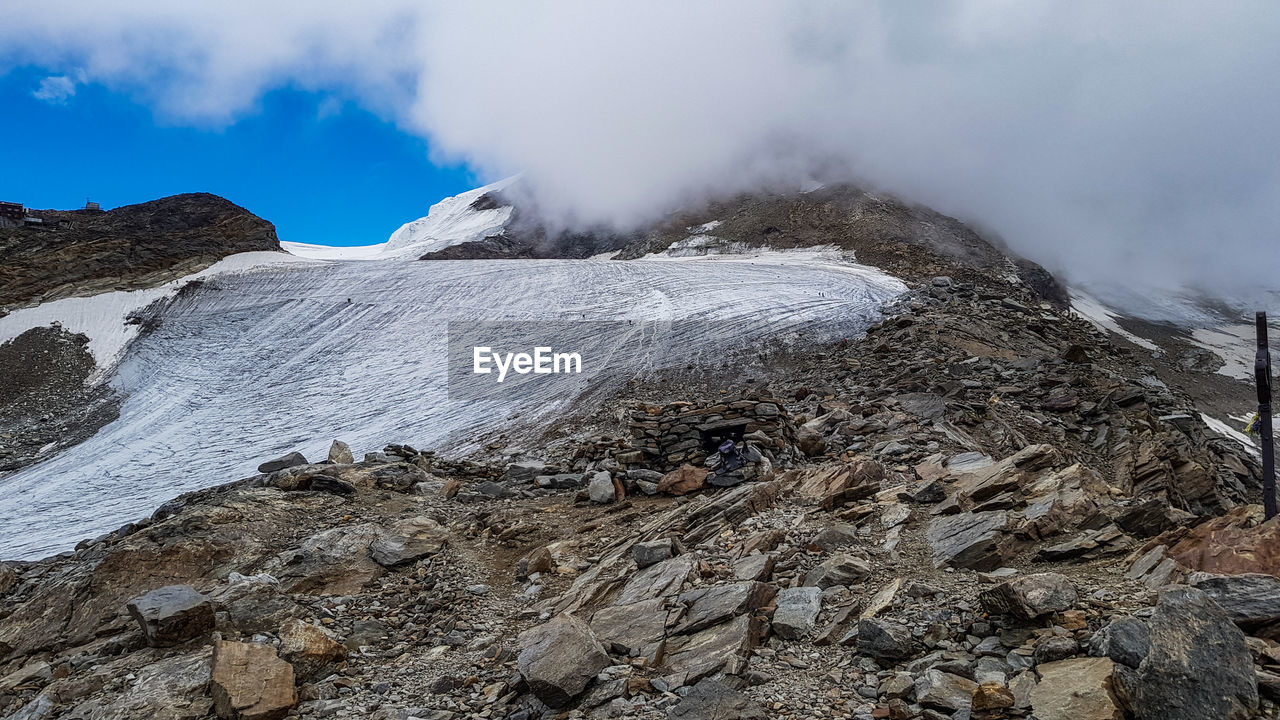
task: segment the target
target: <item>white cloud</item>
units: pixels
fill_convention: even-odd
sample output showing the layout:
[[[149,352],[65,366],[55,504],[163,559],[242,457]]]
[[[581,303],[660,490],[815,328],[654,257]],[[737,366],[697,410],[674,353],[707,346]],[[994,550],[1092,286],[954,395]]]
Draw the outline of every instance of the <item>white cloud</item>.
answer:
[[[31,93],[34,98],[53,104],[64,104],[75,95],[77,87],[77,80],[67,75],[43,77],[38,88]]]
[[[733,191],[772,182],[800,182],[815,171],[865,179],[999,232],[1016,250],[1090,285],[1199,286],[1223,292],[1273,284],[1280,271],[1276,229],[1280,223],[1280,97],[1280,9],[1270,0],[1211,3],[1198,0],[952,0],[937,3],[731,0],[692,3],[506,2],[431,3],[408,0],[277,2],[172,3],[165,0],[11,0],[0,7],[0,62],[84,67],[90,79],[134,95],[176,122],[220,124],[252,111],[264,91],[283,85],[321,89],[374,110],[425,136],[445,157],[464,160],[490,178],[521,170],[545,208],[563,218],[624,224],[656,215],[703,193]]]

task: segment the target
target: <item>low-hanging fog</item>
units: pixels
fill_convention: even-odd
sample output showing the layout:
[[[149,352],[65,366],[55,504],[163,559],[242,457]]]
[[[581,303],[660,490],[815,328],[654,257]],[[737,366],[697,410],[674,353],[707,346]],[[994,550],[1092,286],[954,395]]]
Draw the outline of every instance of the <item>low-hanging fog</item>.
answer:
[[[1275,285],[1280,255],[1280,7],[1271,0],[1220,3],[1159,0],[876,2],[734,0],[692,3],[508,2],[425,3],[406,0],[182,3],[165,0],[11,0],[0,6],[0,69],[32,63],[51,70],[48,92],[73,92],[77,83],[103,83],[153,107],[163,121],[218,126],[252,112],[263,92],[286,85],[318,90],[364,106],[429,139],[441,162],[465,162],[483,179],[524,172],[525,185],[552,221],[633,225],[716,193],[847,179],[867,183],[973,222],[1073,282],[1104,292],[1193,289],[1235,299]]]

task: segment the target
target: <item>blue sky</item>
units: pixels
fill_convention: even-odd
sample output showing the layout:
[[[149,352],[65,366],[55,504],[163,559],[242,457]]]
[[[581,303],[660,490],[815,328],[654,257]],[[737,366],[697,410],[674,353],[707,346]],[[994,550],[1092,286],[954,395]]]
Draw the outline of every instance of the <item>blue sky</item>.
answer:
[[[221,195],[274,223],[282,240],[334,245],[358,245],[382,242],[402,223],[425,215],[430,204],[478,185],[465,168],[433,166],[426,142],[349,103],[301,90],[279,89],[268,92],[253,110],[225,128],[202,128],[163,122],[150,109],[94,83],[77,85],[69,97],[35,98],[50,71],[28,66],[0,76],[0,200],[24,203],[27,207],[64,209],[82,206],[87,197],[109,208],[185,192],[205,191]]]

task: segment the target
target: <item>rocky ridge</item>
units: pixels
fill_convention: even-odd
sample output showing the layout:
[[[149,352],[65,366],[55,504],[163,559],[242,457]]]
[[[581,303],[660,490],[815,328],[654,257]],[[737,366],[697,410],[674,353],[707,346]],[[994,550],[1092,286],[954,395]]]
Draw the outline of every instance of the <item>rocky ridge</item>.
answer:
[[[454,460],[398,444],[357,458],[340,442],[319,464],[296,455],[265,462],[256,476],[178,498],[144,519],[47,561],[0,565],[0,716],[31,718],[529,718],[546,717],[1056,719],[1276,717],[1280,692],[1280,586],[1275,521],[1260,522],[1258,464],[1244,448],[1207,432],[1187,394],[1163,381],[1133,353],[1029,290],[939,276],[921,282],[865,338],[800,352],[769,385],[746,382],[713,390],[657,383],[614,399],[614,425],[590,436],[552,431],[538,453],[504,457],[500,442],[475,458]],[[763,405],[777,406],[778,428],[743,428],[741,458],[667,467],[668,455],[646,453],[644,417],[675,418],[696,407],[698,424],[718,431],[736,407],[757,418]],[[659,439],[697,431],[695,450],[707,429],[657,421]]]
[[[155,286],[208,267],[229,254],[252,251],[280,251],[280,247],[273,224],[220,197],[206,193],[189,193],[109,210],[31,211],[44,221],[43,225],[0,229],[0,308],[12,309],[63,298]]]

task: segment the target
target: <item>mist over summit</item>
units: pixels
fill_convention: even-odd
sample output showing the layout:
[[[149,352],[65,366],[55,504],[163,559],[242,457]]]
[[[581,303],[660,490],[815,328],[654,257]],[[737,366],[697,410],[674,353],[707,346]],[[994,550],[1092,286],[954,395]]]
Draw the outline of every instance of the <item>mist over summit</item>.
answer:
[[[384,1],[354,9],[331,3],[310,4],[304,12],[240,1],[195,8],[152,2],[14,2],[0,10],[0,67],[36,62],[65,69],[68,82],[101,83],[131,94],[172,122],[217,126],[252,112],[264,91],[287,85],[319,90],[374,110],[428,139],[441,161],[463,162],[485,180],[522,172],[546,219],[566,225],[633,227],[697,202],[770,186],[798,187],[849,180],[883,189],[991,230],[1020,252],[1076,283],[1100,289],[1197,290],[1227,298],[1265,287],[1280,268],[1270,247],[1280,220],[1280,135],[1280,87],[1272,69],[1280,65],[1280,13],[1272,3],[1053,2],[843,3],[709,2],[690,7],[560,3],[532,6],[515,3],[454,4]]]

